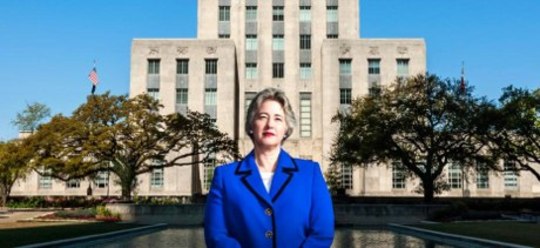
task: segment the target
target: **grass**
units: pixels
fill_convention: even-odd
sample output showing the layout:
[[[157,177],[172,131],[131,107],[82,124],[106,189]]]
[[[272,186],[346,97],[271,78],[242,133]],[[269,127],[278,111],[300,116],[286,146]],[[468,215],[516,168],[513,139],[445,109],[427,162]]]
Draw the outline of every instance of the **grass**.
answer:
[[[469,222],[453,223],[431,224],[422,224],[412,225],[416,227],[436,231],[473,237],[492,240],[536,247],[540,247],[540,224],[505,221],[486,221],[482,222]]]
[[[104,223],[62,224],[55,224],[57,225],[35,223],[27,224],[20,224],[10,223],[12,228],[0,228],[0,247],[11,247],[58,240],[79,237],[83,236],[110,232],[120,230],[133,228],[143,226],[136,224]]]

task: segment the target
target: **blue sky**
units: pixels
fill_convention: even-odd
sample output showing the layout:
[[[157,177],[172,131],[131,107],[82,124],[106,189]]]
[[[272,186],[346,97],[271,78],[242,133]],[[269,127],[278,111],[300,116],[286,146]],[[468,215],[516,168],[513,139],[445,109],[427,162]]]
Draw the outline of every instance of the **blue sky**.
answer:
[[[17,112],[21,112],[28,103],[39,102],[48,105],[54,114],[59,113],[69,115],[78,106],[84,102],[91,89],[87,76],[96,58],[100,83],[97,94],[109,90],[114,94],[127,94],[129,89],[130,51],[132,38],[196,38],[196,0],[95,0],[91,1],[75,0],[1,0],[0,5],[0,101],[0,141],[17,137],[17,130],[11,123]],[[427,45],[428,71],[443,77],[459,78],[462,61],[464,60],[467,80],[475,87],[475,94],[494,99],[498,98],[503,87],[510,85],[531,89],[540,88],[540,0],[527,0],[362,0],[361,5],[361,38],[424,38]]]

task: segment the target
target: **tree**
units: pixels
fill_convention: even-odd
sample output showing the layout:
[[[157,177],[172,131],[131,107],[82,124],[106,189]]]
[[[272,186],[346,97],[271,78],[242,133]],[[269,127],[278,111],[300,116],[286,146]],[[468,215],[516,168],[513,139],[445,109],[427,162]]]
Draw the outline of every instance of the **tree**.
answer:
[[[50,109],[46,105],[36,102],[31,104],[27,104],[26,109],[21,113],[17,113],[15,120],[12,121],[13,125],[17,126],[21,132],[22,131],[33,133],[42,120],[50,116]]]
[[[325,173],[326,182],[332,195],[337,195],[340,191],[344,190],[341,180],[341,172],[337,164],[331,164],[328,168],[328,169]]]
[[[455,163],[463,167],[479,164],[491,167],[495,164],[493,156],[486,149],[486,145],[476,136],[480,129],[487,128],[482,119],[485,112],[493,106],[483,98],[475,98],[471,95],[472,89],[462,90],[457,80],[442,80],[437,75],[416,75],[406,80],[398,80],[394,85],[381,90],[379,94],[374,94],[353,100],[349,113],[339,113],[332,119],[339,124],[339,131],[333,145],[331,156],[331,162],[360,166],[381,165],[399,161],[406,169],[406,177],[415,176],[420,179],[425,202],[431,202],[435,193],[445,189],[439,180],[444,169],[449,163]]]
[[[51,176],[63,180],[86,177],[102,171],[108,171],[116,175],[122,190],[122,197],[128,200],[137,184],[137,176],[158,169],[174,166],[192,165],[196,163],[205,163],[213,159],[213,153],[223,160],[237,159],[239,156],[235,142],[224,133],[219,131],[208,115],[190,111],[185,115],[177,114],[162,115],[158,112],[162,107],[159,102],[147,95],[140,95],[130,99],[125,96],[112,96],[107,93],[101,95],[88,96],[88,101],[75,110],[71,117],[55,116],[50,123],[42,125],[33,137],[35,150],[39,153],[34,163],[50,169]],[[189,160],[195,156],[200,159]]]
[[[28,164],[31,158],[31,154],[24,140],[12,140],[8,142],[0,142],[0,198],[1,196],[0,206],[5,206],[6,203],[12,188],[16,180],[21,179],[30,171]]]
[[[533,91],[517,88],[510,86],[503,90],[503,93],[499,100],[500,106],[492,117],[493,132],[486,135],[488,142],[491,142],[502,158],[514,166],[516,171],[530,171],[540,182],[540,170],[532,164],[540,165],[540,89]]]

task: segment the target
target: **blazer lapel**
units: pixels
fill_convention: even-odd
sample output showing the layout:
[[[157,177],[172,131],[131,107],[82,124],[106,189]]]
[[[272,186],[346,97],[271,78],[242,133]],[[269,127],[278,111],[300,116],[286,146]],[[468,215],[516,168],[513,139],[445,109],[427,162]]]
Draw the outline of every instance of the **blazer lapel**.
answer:
[[[249,191],[253,193],[256,197],[270,205],[272,205],[272,200],[271,202],[270,196],[267,192],[264,186],[258,169],[256,165],[255,160],[254,152],[253,151],[249,154],[239,163],[235,173],[236,174],[242,177],[241,180],[246,187],[247,187]]]
[[[270,191],[270,195],[273,203],[277,200],[291,180],[293,179],[294,173],[298,171],[298,167],[290,155],[282,149],[279,156],[276,169],[273,178]]]

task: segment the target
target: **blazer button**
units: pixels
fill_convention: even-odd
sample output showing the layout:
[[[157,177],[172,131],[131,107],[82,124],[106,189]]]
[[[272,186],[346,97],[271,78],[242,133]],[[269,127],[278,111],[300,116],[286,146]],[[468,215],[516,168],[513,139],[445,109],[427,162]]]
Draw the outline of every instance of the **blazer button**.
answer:
[[[265,237],[269,239],[273,237],[273,232],[272,231],[268,231],[266,232],[265,233]]]
[[[273,215],[272,214],[272,209],[268,208],[266,209],[265,210],[265,214],[269,216]]]

